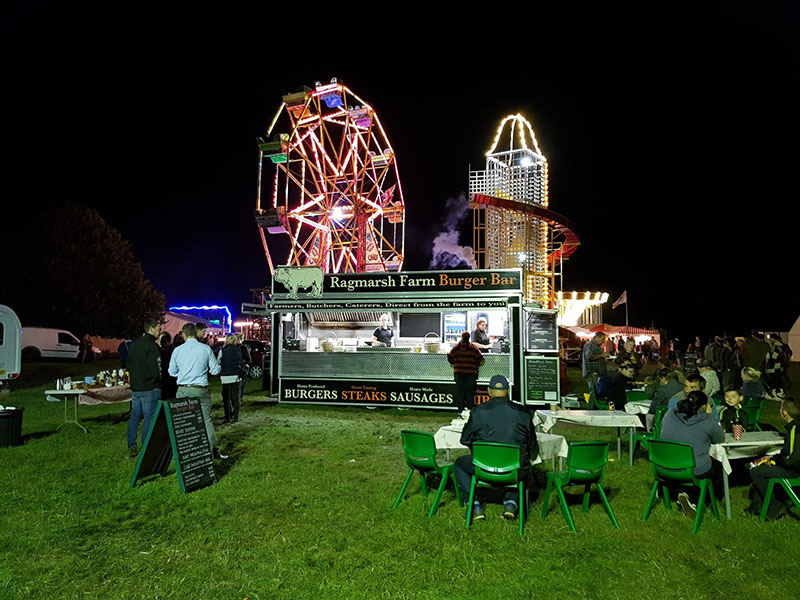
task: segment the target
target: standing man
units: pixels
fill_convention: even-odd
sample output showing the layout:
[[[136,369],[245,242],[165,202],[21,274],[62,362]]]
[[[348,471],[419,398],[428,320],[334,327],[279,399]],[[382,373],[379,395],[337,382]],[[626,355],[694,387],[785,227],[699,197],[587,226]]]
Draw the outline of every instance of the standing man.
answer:
[[[195,325],[196,331],[196,339],[202,343],[207,343],[206,337],[207,327],[205,323],[201,322],[197,322]]]
[[[606,374],[607,370],[606,359],[610,354],[604,351],[603,346],[606,340],[606,335],[602,332],[597,332],[592,339],[585,344],[582,353],[582,375],[585,379],[590,392],[590,405],[594,405],[594,393],[595,387],[600,376]]]
[[[161,352],[157,342],[161,329],[161,320],[150,319],[144,322],[145,333],[138,339],[131,343],[128,352],[127,365],[130,376],[130,385],[132,394],[131,411],[127,432],[127,442],[130,458],[136,457],[138,453],[136,438],[139,422],[143,420],[142,435],[142,447],[146,439],[154,413],[161,398]]]
[[[173,350],[169,368],[169,374],[177,378],[178,388],[176,398],[199,398],[209,442],[214,458],[219,459],[229,458],[220,452],[218,442],[211,415],[212,403],[208,386],[208,374],[215,375],[220,373],[221,368],[210,347],[197,339],[197,330],[194,324],[188,323],[183,326],[182,331],[186,341],[181,345]]]
[[[530,472],[530,459],[538,455],[538,447],[531,414],[521,405],[511,402],[508,397],[509,383],[503,375],[494,375],[489,382],[490,401],[478,407],[470,414],[469,419],[462,432],[460,443],[471,449],[474,442],[491,442],[517,445],[520,449],[520,463],[523,473],[521,478],[528,479]],[[474,467],[471,455],[463,455],[456,460],[454,470],[463,498],[468,499]],[[508,519],[516,519],[519,509],[516,491],[509,489],[505,494],[503,516]],[[485,513],[476,498],[473,502],[473,519],[478,520],[485,519]]]
[[[471,409],[474,404],[474,396],[479,369],[485,361],[480,351],[474,344],[470,343],[470,334],[467,330],[461,333],[461,340],[447,355],[448,362],[453,366],[456,389],[456,402],[459,414],[463,413],[465,409]]]

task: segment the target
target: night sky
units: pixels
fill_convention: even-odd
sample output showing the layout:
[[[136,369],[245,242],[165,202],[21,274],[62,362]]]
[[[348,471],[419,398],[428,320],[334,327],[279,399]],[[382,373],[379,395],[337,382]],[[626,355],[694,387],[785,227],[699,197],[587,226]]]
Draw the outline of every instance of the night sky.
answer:
[[[800,286],[796,284],[798,118],[798,9],[725,4],[700,11],[608,9],[565,15],[468,10],[442,15],[413,12],[379,16],[389,5],[361,3],[319,12],[299,3],[292,8],[232,14],[203,11],[193,4],[181,12],[145,12],[140,5],[110,9],[99,3],[61,9],[34,3],[0,24],[6,60],[4,210],[17,217],[52,203],[73,202],[91,205],[128,240],[150,281],[174,304],[250,302],[249,288],[267,285],[267,268],[253,216],[257,178],[257,136],[263,135],[285,91],[337,77],[375,107],[397,154],[407,207],[407,270],[426,270],[446,200],[466,191],[469,165],[480,169],[500,118],[519,111],[530,120],[550,167],[550,207],[576,223],[583,244],[565,266],[564,289],[609,291],[606,322],[624,324],[624,308],[611,311],[610,303],[627,288],[631,325],[666,327],[672,335],[735,333],[754,328],[787,332],[800,312]]]

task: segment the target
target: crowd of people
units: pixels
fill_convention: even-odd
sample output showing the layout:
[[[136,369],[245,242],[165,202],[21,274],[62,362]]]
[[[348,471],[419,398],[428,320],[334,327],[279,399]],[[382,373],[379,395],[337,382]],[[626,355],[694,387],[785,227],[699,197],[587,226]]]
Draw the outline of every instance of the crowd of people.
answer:
[[[616,351],[616,370],[609,369],[609,359],[613,350],[608,348],[606,335],[599,331],[584,347],[582,353],[582,374],[590,391],[590,403],[602,399],[623,409],[626,399],[626,389],[642,386],[650,401],[645,423],[648,430],[652,430],[659,409],[664,408],[660,438],[692,444],[695,458],[695,477],[710,478],[717,495],[722,491],[720,462],[710,460],[710,445],[724,442],[726,432],[735,434],[753,426],[742,406],[749,399],[772,399],[781,401],[780,416],[786,423],[786,443],[781,453],[773,457],[765,457],[750,472],[752,481],[750,514],[760,514],[767,482],[770,477],[800,477],[800,448],[795,442],[795,427],[800,415],[800,402],[785,394],[792,386],[786,370],[792,353],[777,335],[771,335],[765,340],[763,335],[754,333],[747,337],[732,339],[717,335],[704,347],[698,336],[688,349],[696,360],[690,362],[683,356],[667,353],[656,360],[658,367],[654,375],[637,381],[643,358],[637,353],[633,340],[626,340]],[[685,513],[695,515],[697,498],[682,490],[677,500]],[[770,505],[767,517],[772,519],[782,517],[784,505],[778,501]]]
[[[161,321],[154,319],[145,322],[143,335],[135,340],[120,345],[120,359],[129,372],[132,396],[131,411],[127,433],[127,443],[130,457],[138,456],[137,434],[140,422],[142,426],[141,441],[143,446],[159,401],[192,397],[199,399],[207,435],[214,458],[223,459],[228,457],[221,452],[212,419],[212,402],[208,384],[208,376],[220,376],[222,385],[223,424],[238,422],[246,379],[251,359],[246,346],[242,344],[244,334],[234,333],[226,336],[223,344],[213,344],[217,340],[207,333],[205,323],[187,323],[174,337],[166,332],[161,332]]]

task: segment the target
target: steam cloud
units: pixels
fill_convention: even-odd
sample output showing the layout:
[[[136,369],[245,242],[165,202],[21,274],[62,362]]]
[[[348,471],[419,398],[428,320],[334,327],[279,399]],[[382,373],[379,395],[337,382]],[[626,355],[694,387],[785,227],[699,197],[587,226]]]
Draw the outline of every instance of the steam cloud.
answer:
[[[462,246],[458,244],[460,227],[468,213],[468,202],[466,196],[462,193],[456,198],[449,198],[445,204],[444,230],[437,235],[433,242],[432,257],[429,268],[434,269],[450,269],[462,267],[474,269],[475,265],[473,249],[468,246]]]

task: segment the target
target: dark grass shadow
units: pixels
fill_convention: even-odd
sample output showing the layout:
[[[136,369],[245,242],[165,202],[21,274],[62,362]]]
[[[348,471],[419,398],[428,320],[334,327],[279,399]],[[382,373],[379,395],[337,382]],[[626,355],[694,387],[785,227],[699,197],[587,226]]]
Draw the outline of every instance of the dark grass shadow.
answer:
[[[49,437],[57,433],[58,431],[54,429],[54,430],[29,433],[22,436],[23,444],[29,442],[27,441],[42,439]]]

